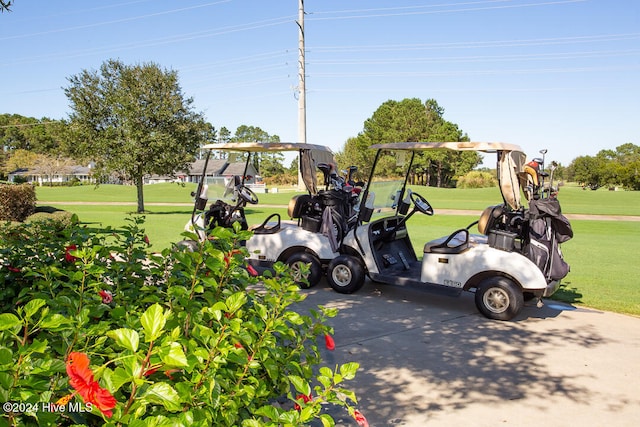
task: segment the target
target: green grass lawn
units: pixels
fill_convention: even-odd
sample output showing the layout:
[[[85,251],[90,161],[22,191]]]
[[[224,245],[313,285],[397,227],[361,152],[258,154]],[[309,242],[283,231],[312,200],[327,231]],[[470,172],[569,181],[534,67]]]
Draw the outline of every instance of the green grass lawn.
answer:
[[[640,216],[640,191],[610,191],[602,189],[596,191],[584,190],[577,186],[562,186],[559,195],[564,213],[603,215],[625,215]],[[36,187],[37,200],[51,202],[79,201],[86,202],[117,202],[136,203],[136,188],[132,186],[110,185],[101,186],[53,187]],[[453,189],[413,186],[412,189],[427,198],[436,210],[441,209],[464,209],[481,210],[489,205],[502,203],[498,188],[470,189]],[[188,204],[192,202],[191,192],[195,190],[196,184],[153,184],[144,187],[144,198],[146,203],[183,203]],[[257,194],[261,205],[287,205],[293,194],[288,187],[285,191],[279,188],[277,193]]]
[[[575,237],[561,246],[572,272],[563,280],[564,285],[554,298],[575,304],[605,310],[640,316],[640,222],[573,220]],[[125,224],[125,218],[135,210],[136,187],[104,185],[97,188],[92,186],[37,188],[37,199],[55,207],[77,213],[82,222],[94,225],[120,227]],[[425,242],[443,236],[476,220],[476,216],[438,215],[438,209],[463,209],[482,210],[488,205],[502,203],[496,188],[469,190],[414,187],[415,191],[427,198],[434,207],[436,213],[432,218],[417,214],[409,220],[409,228],[416,250],[420,253]],[[145,187],[146,212],[144,225],[154,250],[160,250],[181,239],[180,235],[192,212],[190,193],[196,185],[154,184]],[[640,216],[640,192],[597,190],[583,190],[579,187],[566,186],[561,189],[559,197],[564,214],[624,215]],[[277,193],[259,194],[260,203],[247,209],[249,224],[261,223],[270,213],[278,212],[286,219],[286,206],[294,193],[281,191]],[[65,202],[126,202],[130,205],[90,204],[65,204]],[[182,203],[186,206],[158,206],[151,203]],[[281,208],[261,207],[261,205],[281,205]]]

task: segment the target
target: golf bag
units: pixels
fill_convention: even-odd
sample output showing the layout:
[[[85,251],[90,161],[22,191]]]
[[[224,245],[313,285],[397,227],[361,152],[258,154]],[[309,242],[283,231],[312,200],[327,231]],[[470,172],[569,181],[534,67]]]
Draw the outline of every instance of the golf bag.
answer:
[[[544,199],[533,199],[529,201],[529,240],[524,252],[542,271],[548,281],[556,281],[565,277],[571,269],[565,261],[560,248],[560,244],[569,240],[574,236],[569,220],[561,212],[559,201],[555,198],[548,198]]]

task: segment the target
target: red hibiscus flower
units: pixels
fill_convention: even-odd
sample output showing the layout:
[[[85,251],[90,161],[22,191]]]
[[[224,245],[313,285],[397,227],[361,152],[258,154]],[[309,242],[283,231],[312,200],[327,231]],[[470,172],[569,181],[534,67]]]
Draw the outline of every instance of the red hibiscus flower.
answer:
[[[332,336],[328,334],[326,334],[325,337],[325,344],[327,349],[331,351],[333,351],[335,348],[335,344],[334,340]]]
[[[354,417],[358,425],[362,427],[369,427],[368,421],[366,419],[362,413],[358,410],[354,410]]]
[[[143,376],[147,377],[157,372],[159,367],[158,366],[147,369],[143,374]]]
[[[296,396],[296,400],[301,400],[305,403],[312,401],[312,396],[310,395],[304,395],[300,394]],[[301,409],[300,405],[297,402],[296,404],[295,402],[294,407],[297,411],[300,411]]]
[[[104,389],[99,386],[98,382],[94,380],[93,372],[89,369],[89,359],[85,353],[72,352],[69,356],[66,365],[66,370],[69,377],[69,383],[77,392],[81,396],[85,403],[90,403],[95,406],[106,416],[109,418],[113,415],[112,409],[116,406],[117,401],[108,390]]]
[[[109,291],[104,290],[100,290],[99,293],[102,299],[102,303],[106,304],[110,304],[113,300],[113,296],[111,292]]]
[[[228,254],[224,256],[224,261],[227,268],[229,267],[231,259],[237,254],[241,254],[242,253],[241,251],[237,249],[233,249],[233,250],[228,253]]]
[[[7,266],[8,270],[15,273],[19,273],[21,271],[20,268],[13,267],[11,266]]]
[[[247,270],[251,276],[256,277],[258,276],[258,272],[257,271],[252,265],[248,264],[247,266]]]
[[[234,346],[235,348],[242,349],[243,347],[241,343],[235,343]]]
[[[74,263],[77,259],[75,256],[71,255],[70,251],[74,251],[77,250],[77,246],[74,244],[70,244],[72,245],[68,245],[65,249],[65,261],[69,263]]]

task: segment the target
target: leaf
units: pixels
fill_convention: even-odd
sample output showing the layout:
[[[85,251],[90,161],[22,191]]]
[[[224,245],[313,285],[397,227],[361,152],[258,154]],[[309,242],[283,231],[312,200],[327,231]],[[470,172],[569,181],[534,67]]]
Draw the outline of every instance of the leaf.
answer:
[[[139,344],[139,334],[134,330],[122,328],[106,332],[108,333],[106,335],[115,340],[117,344],[121,346],[134,352],[136,352],[138,348]]]
[[[340,372],[344,379],[349,380],[355,378],[357,369],[359,368],[359,364],[355,362],[350,362],[344,364],[340,366]]]
[[[159,352],[159,356],[165,365],[172,366],[181,367],[188,366],[187,358],[181,346],[176,342],[172,342],[168,345],[164,345],[160,348]]]
[[[342,401],[344,398],[350,399],[352,402],[357,403],[357,397],[353,391],[342,388],[339,388],[335,390],[343,396],[343,397]]]
[[[11,329],[22,325],[22,323],[18,317],[10,313],[2,313],[0,316],[0,331]]]
[[[140,320],[145,332],[145,342],[155,341],[161,334],[167,320],[168,312],[166,314],[161,306],[157,303],[147,309],[142,316]]]
[[[335,425],[335,420],[328,414],[321,414],[320,417],[323,427],[334,427]]]
[[[25,317],[28,319],[32,317],[40,308],[46,304],[45,300],[41,299],[33,299],[28,302],[24,307]]]
[[[9,372],[0,372],[0,388],[7,389],[11,388],[11,387],[13,383],[13,375]]]
[[[256,410],[255,413],[257,415],[263,416],[268,418],[272,421],[276,421],[278,419],[279,413],[278,415],[278,410],[276,407],[269,405],[265,405]]]
[[[31,353],[37,353],[44,354],[46,351],[48,347],[48,342],[45,338],[44,340],[34,339],[32,343],[27,346],[27,351]]]
[[[246,294],[242,292],[238,292],[226,298],[226,304],[230,312],[234,312],[238,310],[246,303],[247,299]]]
[[[288,377],[290,381],[293,385],[297,392],[301,393],[307,396],[311,394],[311,388],[306,380],[300,377],[292,375],[289,375]]]
[[[113,372],[106,370],[102,377],[106,383],[110,385],[110,390],[115,393],[121,386],[133,380],[133,376],[129,374],[126,370],[121,367],[117,367]]]
[[[112,318],[117,320],[118,319],[124,317],[126,314],[126,310],[125,308],[121,306],[118,306],[111,310],[110,314]]]
[[[0,365],[5,365],[12,364],[13,362],[13,354],[11,350],[12,349],[10,349],[6,347],[0,347]]]
[[[60,314],[52,314],[45,317],[42,321],[40,325],[43,329],[55,329],[59,328],[64,325],[70,323],[70,320]]]
[[[169,411],[176,412],[181,410],[183,408],[179,404],[179,397],[176,390],[168,384],[164,383],[153,383],[140,398],[140,402],[146,402],[154,404],[161,404]]]

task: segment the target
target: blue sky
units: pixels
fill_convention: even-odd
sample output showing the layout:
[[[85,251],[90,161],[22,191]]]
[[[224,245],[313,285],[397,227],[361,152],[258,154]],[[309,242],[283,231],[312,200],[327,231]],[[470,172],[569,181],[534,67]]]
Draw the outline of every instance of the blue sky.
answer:
[[[472,140],[509,142],[521,145],[531,158],[543,147],[549,150],[547,157],[567,165],[578,155],[591,155],[629,142],[640,145],[640,1],[634,0],[341,0],[305,0],[307,119],[307,141],[340,150],[347,139],[363,131],[363,124],[384,101],[408,98],[435,99],[445,111],[444,118],[457,124]],[[0,14],[0,112],[36,117],[66,118],[71,110],[62,88],[68,86],[67,78],[85,69],[94,70],[110,57],[131,64],[153,62],[178,72],[183,92],[217,129],[225,126],[233,133],[238,125],[255,125],[287,142],[298,140],[298,26],[298,0],[187,0],[179,1],[15,0],[11,12]]]

